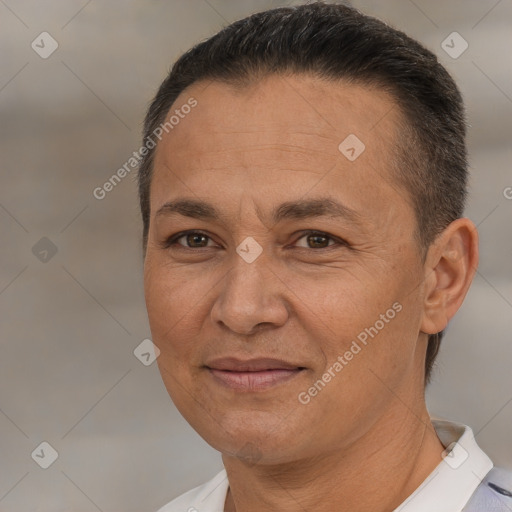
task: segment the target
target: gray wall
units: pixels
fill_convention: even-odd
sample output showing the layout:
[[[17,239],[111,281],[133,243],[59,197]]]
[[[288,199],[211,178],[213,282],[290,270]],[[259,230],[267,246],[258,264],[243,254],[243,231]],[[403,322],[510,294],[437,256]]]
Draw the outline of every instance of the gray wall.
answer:
[[[133,172],[102,200],[94,199],[92,189],[102,185],[140,146],[140,127],[147,104],[175,58],[194,43],[214,33],[225,24],[257,10],[287,4],[278,0],[60,1],[1,0],[0,5],[0,129],[1,133],[0,246],[0,511],[153,511],[172,497],[206,480],[222,466],[219,455],[202,441],[178,414],[166,393],[155,365],[144,366],[132,353],[143,339],[150,337],[142,291],[139,213]],[[401,28],[434,50],[457,79],[466,99],[470,119],[471,193],[468,215],[479,225],[482,252],[479,272],[464,306],[450,326],[428,399],[430,413],[472,425],[477,441],[498,465],[512,467],[512,342],[512,233],[511,117],[512,111],[511,49],[512,2],[492,0],[356,0],[354,5]],[[470,45],[462,55],[454,60],[440,46],[451,32],[458,31]],[[31,48],[32,40],[43,55],[51,49],[51,40],[36,37],[45,30],[59,43],[56,51],[44,60]],[[51,455],[43,440],[56,449],[59,457],[47,470],[35,463],[49,462]]]

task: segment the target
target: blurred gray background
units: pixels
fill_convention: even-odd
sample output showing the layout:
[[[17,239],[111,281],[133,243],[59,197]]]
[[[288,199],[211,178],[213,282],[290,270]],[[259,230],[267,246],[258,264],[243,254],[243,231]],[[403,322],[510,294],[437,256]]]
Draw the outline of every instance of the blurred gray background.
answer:
[[[173,61],[194,43],[209,36],[228,23],[256,11],[300,2],[261,0],[109,0],[0,0],[0,128],[1,134],[0,249],[0,511],[152,512],[175,496],[213,476],[221,467],[220,456],[200,439],[176,411],[161,382],[155,363],[147,367],[133,355],[137,345],[150,336],[143,297],[139,215],[134,171],[102,200],[94,199],[92,189],[102,185],[140,146],[140,130],[146,107]],[[497,465],[512,468],[512,174],[511,170],[512,98],[512,0],[355,0],[353,5],[402,29],[434,51],[457,80],[466,99],[470,122],[471,190],[468,214],[480,228],[482,262],[469,296],[447,331],[433,383],[428,391],[429,410],[435,415],[471,425],[477,441]],[[442,50],[442,42],[456,30],[470,46],[457,59]],[[58,452],[58,458],[47,470],[39,466],[52,455],[45,441]]]

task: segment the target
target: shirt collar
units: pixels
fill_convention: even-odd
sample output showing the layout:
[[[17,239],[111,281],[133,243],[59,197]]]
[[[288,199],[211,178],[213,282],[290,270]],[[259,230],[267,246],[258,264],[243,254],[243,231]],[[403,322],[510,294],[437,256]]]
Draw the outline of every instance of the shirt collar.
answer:
[[[445,448],[443,459],[433,471],[413,493],[397,508],[392,512],[438,512],[461,512],[482,480],[493,467],[492,461],[481,449],[476,443],[472,429],[464,424],[437,419],[432,419],[432,423],[441,442]]]

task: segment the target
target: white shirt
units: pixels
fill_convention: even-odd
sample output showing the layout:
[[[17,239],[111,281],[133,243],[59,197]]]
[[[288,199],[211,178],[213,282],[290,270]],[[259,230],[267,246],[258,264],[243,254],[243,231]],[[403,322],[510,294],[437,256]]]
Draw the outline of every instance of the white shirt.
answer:
[[[492,461],[480,448],[476,442],[471,428],[463,424],[441,420],[432,419],[432,423],[441,442],[446,449],[443,455],[443,459],[417,489],[399,506],[392,512],[461,512],[480,483],[493,467]],[[158,510],[158,512],[224,512],[224,506],[229,485],[226,471],[224,469],[208,482],[185,493]]]

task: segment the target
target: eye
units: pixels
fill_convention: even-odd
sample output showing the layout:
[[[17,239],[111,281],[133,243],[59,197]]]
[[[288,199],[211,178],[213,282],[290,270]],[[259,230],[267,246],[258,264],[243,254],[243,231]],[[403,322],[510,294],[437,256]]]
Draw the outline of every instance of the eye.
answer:
[[[167,249],[173,246],[180,246],[185,249],[197,249],[210,247],[207,242],[212,241],[210,236],[203,232],[197,231],[185,231],[173,235],[164,241],[163,247]],[[306,239],[306,245],[299,246],[300,248],[313,249],[326,249],[335,245],[342,246],[349,246],[346,242],[338,238],[333,237],[323,232],[310,230],[302,233],[302,236],[294,243],[297,244],[301,239]],[[185,242],[183,243],[179,242],[182,238]]]
[[[178,245],[187,249],[203,248],[207,247],[208,241],[212,239],[206,234],[202,232],[196,231],[187,231],[185,232],[181,232],[171,236],[163,244],[164,248],[169,248],[174,245]],[[177,242],[182,239],[186,240],[184,244]]]
[[[302,233],[302,236],[297,240],[296,244],[300,240],[306,238],[306,244],[311,244],[301,247],[317,249],[322,249],[330,247],[333,245],[348,245],[343,240],[333,237],[323,232],[315,231],[307,231]],[[329,245],[329,241],[335,242]]]

